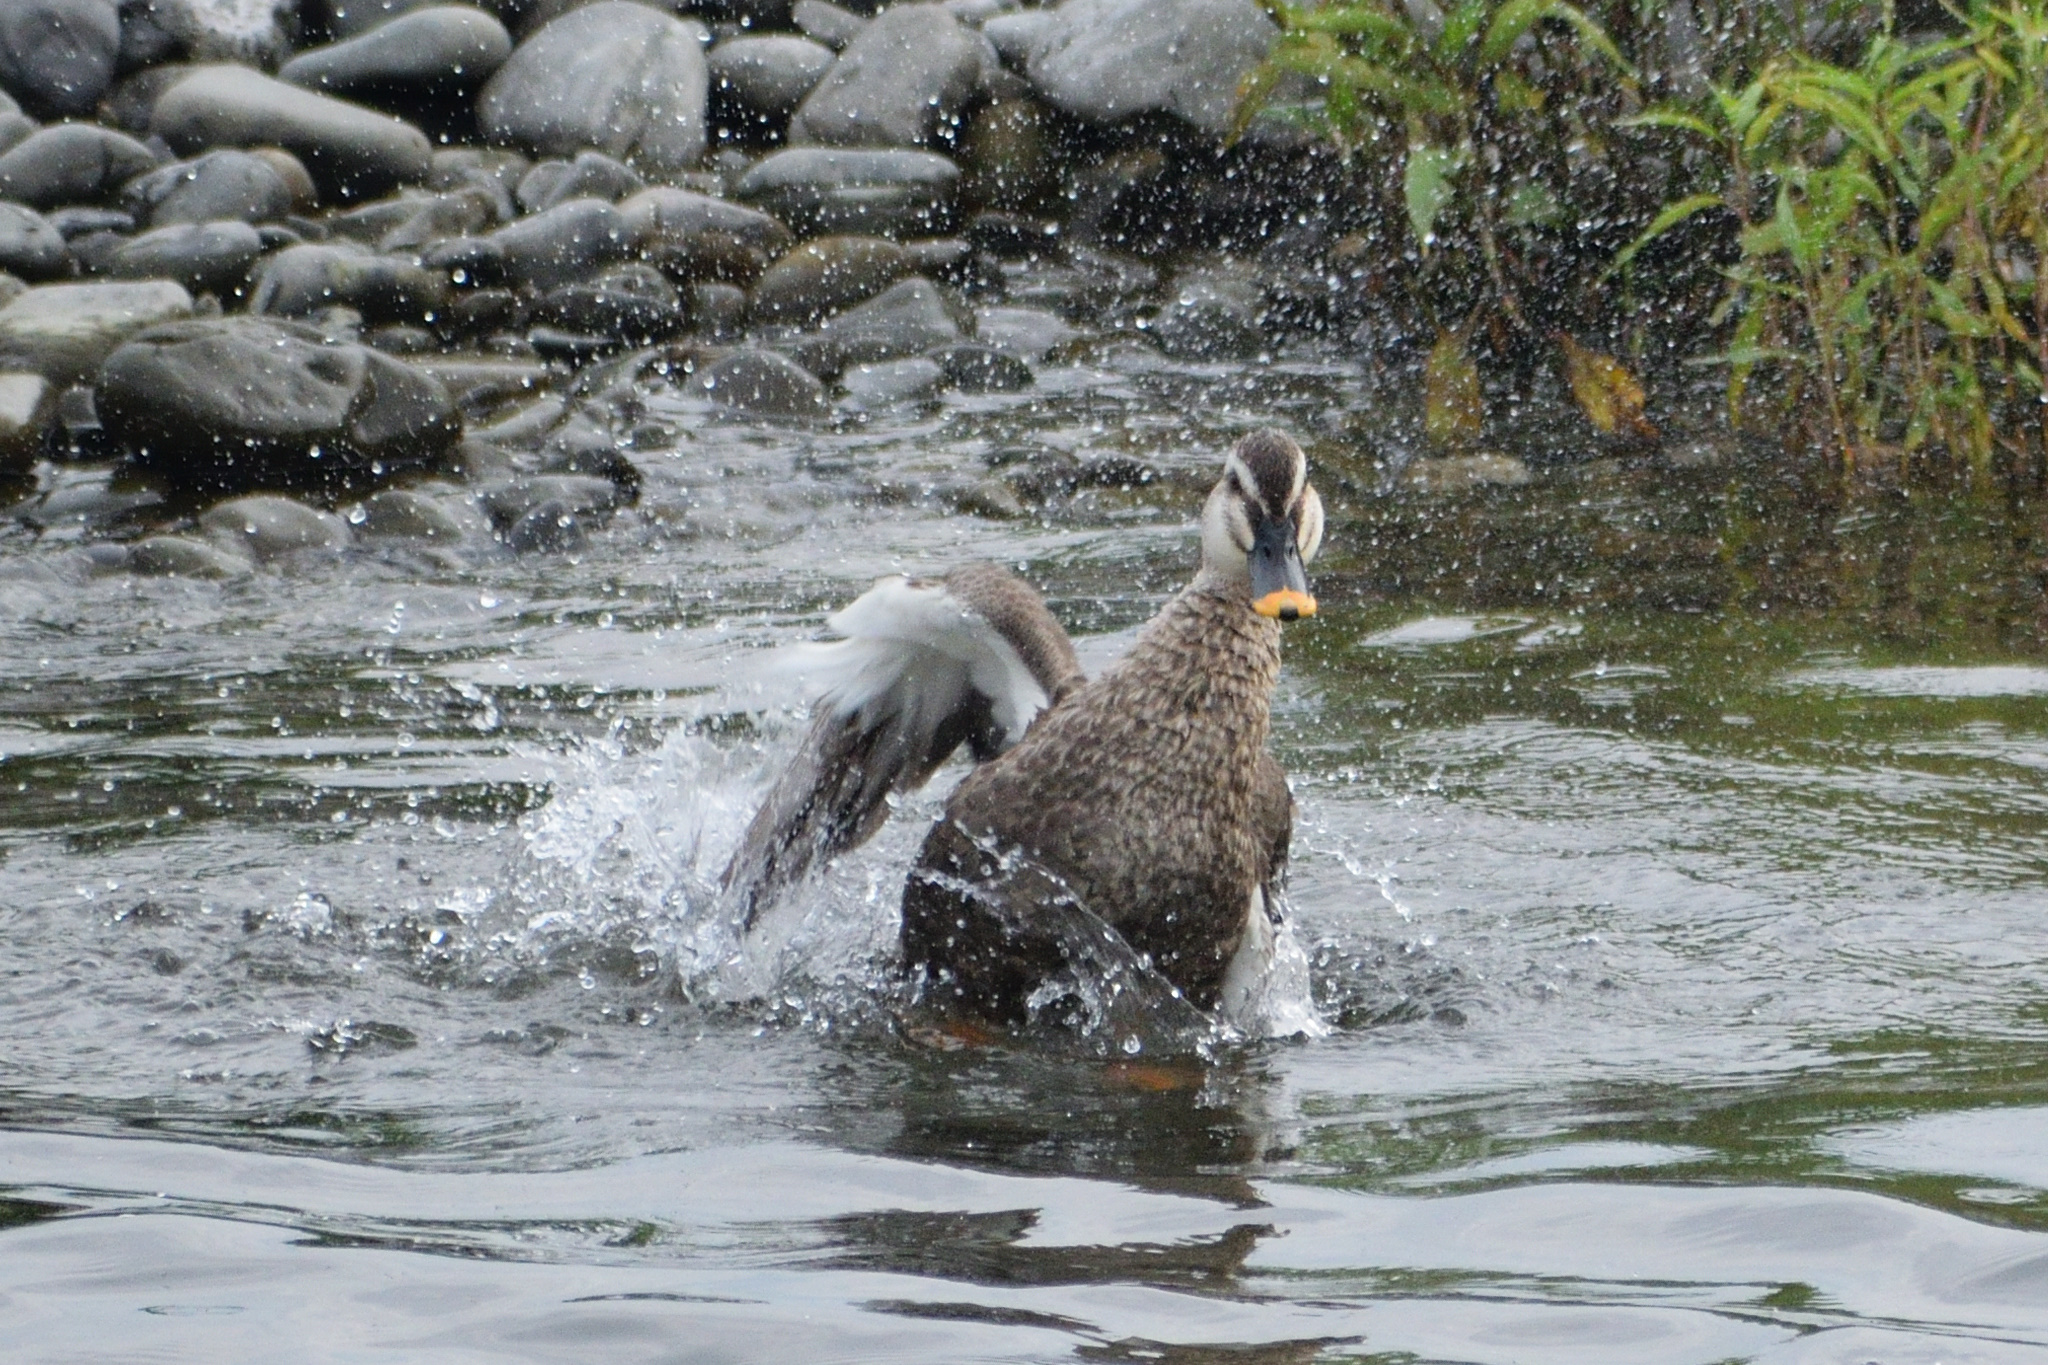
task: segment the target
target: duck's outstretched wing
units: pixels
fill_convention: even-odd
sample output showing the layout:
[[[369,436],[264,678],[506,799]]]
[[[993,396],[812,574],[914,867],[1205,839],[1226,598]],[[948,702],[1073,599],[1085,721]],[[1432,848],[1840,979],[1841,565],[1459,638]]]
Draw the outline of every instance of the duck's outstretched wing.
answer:
[[[749,928],[765,906],[818,862],[860,845],[887,820],[889,793],[918,788],[964,742],[980,761],[1003,751],[1019,740],[1036,716],[1083,681],[1072,645],[1035,590],[1001,566],[974,563],[928,583],[888,577],[830,619],[829,627],[845,639],[813,648],[813,661],[830,680],[808,737],[768,794],[722,878]]]

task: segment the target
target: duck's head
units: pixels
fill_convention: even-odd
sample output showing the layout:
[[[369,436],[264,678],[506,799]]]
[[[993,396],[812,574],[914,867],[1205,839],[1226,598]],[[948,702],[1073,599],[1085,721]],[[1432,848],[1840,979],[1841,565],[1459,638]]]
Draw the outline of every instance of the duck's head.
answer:
[[[1242,437],[1226,460],[1224,475],[1211,491],[1204,508],[1202,574],[1217,581],[1247,588],[1253,609],[1261,615],[1286,622],[1315,614],[1317,603],[1308,588],[1304,567],[1314,559],[1323,535],[1324,515],[1319,496],[1308,482],[1306,457],[1293,439],[1269,427]]]

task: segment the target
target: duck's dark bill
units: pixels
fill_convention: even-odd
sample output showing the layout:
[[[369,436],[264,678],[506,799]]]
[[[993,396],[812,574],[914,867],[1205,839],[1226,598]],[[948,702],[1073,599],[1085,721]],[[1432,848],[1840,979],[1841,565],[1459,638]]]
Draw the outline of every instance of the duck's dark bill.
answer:
[[[1271,592],[1253,602],[1255,612],[1269,618],[1287,621],[1313,616],[1316,612],[1316,600],[1307,593],[1289,588]]]

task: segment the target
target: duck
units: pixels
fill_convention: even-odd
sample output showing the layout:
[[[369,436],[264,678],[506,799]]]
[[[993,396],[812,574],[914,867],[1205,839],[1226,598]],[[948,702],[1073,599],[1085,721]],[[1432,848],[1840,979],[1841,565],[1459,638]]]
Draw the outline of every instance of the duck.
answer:
[[[720,880],[745,928],[820,864],[863,843],[963,746],[975,764],[947,798],[904,881],[899,939],[902,961],[923,1003],[963,1020],[1011,1027],[1029,1022],[1080,973],[1100,965],[1102,942],[1164,978],[1177,998],[1229,1023],[1245,1012],[1269,966],[1280,925],[1295,803],[1269,742],[1283,626],[1316,614],[1306,572],[1323,542],[1324,512],[1299,444],[1270,427],[1238,439],[1202,507],[1199,563],[1193,578],[1141,629],[1126,655],[1091,679],[1040,594],[1013,571],[990,562],[963,564],[936,578],[886,577],[827,621],[838,641],[813,647],[829,681],[809,731],[757,810]]]

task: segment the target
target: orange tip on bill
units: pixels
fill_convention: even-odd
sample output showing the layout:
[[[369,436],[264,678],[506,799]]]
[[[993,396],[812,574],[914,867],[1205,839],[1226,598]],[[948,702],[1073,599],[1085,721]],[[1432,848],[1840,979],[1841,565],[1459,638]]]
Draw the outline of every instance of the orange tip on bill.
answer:
[[[1316,599],[1306,593],[1292,589],[1280,589],[1258,599],[1253,603],[1254,609],[1259,615],[1278,620],[1288,621],[1315,615],[1317,607]]]

